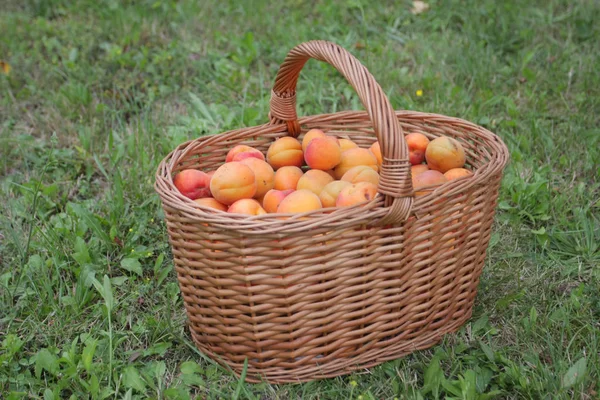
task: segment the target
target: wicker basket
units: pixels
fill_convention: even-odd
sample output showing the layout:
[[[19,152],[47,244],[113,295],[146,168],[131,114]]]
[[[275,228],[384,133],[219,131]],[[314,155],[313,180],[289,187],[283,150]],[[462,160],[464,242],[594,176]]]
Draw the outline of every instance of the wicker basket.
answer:
[[[272,93],[270,124],[235,130],[186,142],[169,154],[158,167],[155,187],[162,201],[176,269],[193,339],[201,351],[239,375],[248,359],[247,381],[266,380],[273,383],[306,381],[336,376],[373,366],[436,344],[445,333],[456,331],[470,316],[489,241],[502,172],[508,160],[508,149],[495,134],[464,120],[434,114],[394,111],[378,84],[362,64],[342,48],[329,42],[314,41],[301,44],[290,52],[279,70]],[[184,168],[213,170],[222,164],[229,149],[238,144],[248,144],[265,152],[272,141],[286,135],[297,137],[311,128],[320,128],[335,136],[349,138],[364,148],[379,140],[384,160],[380,172],[379,196],[366,205],[312,212],[283,218],[281,214],[250,217],[207,209],[181,195],[174,186],[172,176]],[[475,172],[471,178],[454,180],[434,188],[425,195],[414,197],[407,151],[403,132],[421,131],[431,139],[444,134],[461,142],[467,154],[467,163]],[[337,68],[355,88],[367,111],[349,111],[298,118],[295,109],[295,88],[301,69],[309,58],[325,61]]]

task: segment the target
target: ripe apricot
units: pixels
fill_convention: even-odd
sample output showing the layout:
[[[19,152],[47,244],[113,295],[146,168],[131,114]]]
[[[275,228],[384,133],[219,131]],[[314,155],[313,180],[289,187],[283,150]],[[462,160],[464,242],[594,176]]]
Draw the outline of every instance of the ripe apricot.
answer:
[[[444,175],[447,179],[448,181],[456,179],[467,176],[470,176],[474,174],[471,171],[464,168],[454,168],[445,172]]]
[[[210,182],[210,188],[214,198],[223,204],[230,205],[236,201],[245,198],[251,198],[256,194],[257,186],[254,173],[250,167],[240,162],[232,162],[234,161],[222,165],[217,169]]]
[[[333,168],[338,165],[341,160],[341,150],[339,145],[334,141],[326,137],[319,137],[311,140],[305,150],[304,157],[307,165],[312,169],[316,169],[325,171]]]
[[[298,181],[296,189],[300,190],[304,189],[309,190],[314,193],[318,196],[326,185],[334,180],[327,172],[316,169],[312,169],[305,172],[304,174]]]
[[[173,182],[176,188],[185,196],[193,200],[204,197],[210,197],[211,193],[209,185],[210,177],[205,173],[199,170],[191,169],[186,169],[178,173],[175,177]]]
[[[203,198],[199,198],[195,200],[194,200],[197,204],[215,209],[223,211],[227,211],[227,206],[219,202],[215,199],[211,197],[207,197]]]
[[[411,168],[411,174],[413,177],[422,173],[429,170],[429,167],[426,165],[428,164],[419,164],[415,165],[412,165]]]
[[[277,212],[277,209],[282,200],[288,195],[295,191],[292,189],[282,190],[270,189],[264,196],[262,204],[263,208],[269,213],[273,213]]]
[[[308,145],[313,139],[325,137],[326,135],[322,130],[318,129],[310,129],[304,136],[302,142],[302,148],[303,152],[305,152]]]
[[[429,168],[444,173],[453,168],[461,168],[464,166],[466,159],[464,149],[458,141],[450,137],[442,136],[431,141],[427,148],[425,155]]]
[[[380,145],[378,141],[376,141],[371,145],[369,149],[375,156],[377,160],[378,166],[381,166],[382,162],[382,155]]]
[[[263,153],[258,150],[253,149],[251,150],[245,151],[235,154],[232,160],[233,161],[240,161],[244,160],[248,158],[255,158],[260,160],[263,161],[265,160]]]
[[[335,207],[337,198],[342,190],[346,187],[351,186],[351,183],[347,181],[336,180],[329,183],[324,187],[319,196],[323,207]]]
[[[237,201],[230,205],[227,211],[230,213],[234,213],[252,215],[263,215],[267,213],[258,201],[254,199],[249,199],[241,199]]]
[[[448,181],[446,178],[441,172],[433,170],[429,170],[412,177],[413,188],[415,191],[415,195],[418,196],[424,195],[428,193],[434,189],[422,191],[417,191],[417,190],[427,186],[434,185],[440,185]]]
[[[343,152],[350,149],[354,148],[358,148],[358,145],[351,140],[349,139],[338,139],[341,150]]]
[[[350,169],[342,176],[341,181],[347,181],[353,184],[360,182],[369,182],[375,185],[379,185],[379,174],[370,167],[362,165],[360,165]]]
[[[274,183],[274,189],[280,190],[284,190],[291,189],[295,190],[297,186],[298,181],[303,174],[303,171],[299,167],[293,166],[285,166],[280,168],[275,172]]]
[[[278,139],[271,144],[267,152],[267,162],[276,170],[285,166],[295,166],[299,167],[303,165],[304,161],[302,146],[298,140],[292,137],[287,136]]]
[[[319,197],[309,190],[304,189],[302,190],[296,190],[285,197],[278,206],[277,213],[301,213],[320,209],[322,206]]]
[[[263,196],[266,192],[274,187],[275,172],[274,172],[272,167],[266,162],[262,160],[255,158],[247,158],[241,161],[244,164],[250,167],[254,173],[257,186],[257,190],[254,196],[255,198],[259,198]]]
[[[423,134],[418,132],[414,132],[405,136],[405,140],[407,144],[409,151],[409,160],[412,165],[416,165],[420,164],[424,161],[426,149],[431,141]]]
[[[360,182],[346,187],[341,190],[336,200],[336,207],[347,207],[362,203],[373,199],[377,194],[377,186],[369,182]]]
[[[375,156],[367,149],[357,147],[344,151],[341,156],[341,160],[334,170],[336,179],[341,179],[346,172],[353,167],[362,165],[371,167],[374,171],[378,172],[377,160]]]
[[[262,154],[261,152],[254,148],[250,146],[246,145],[237,145],[232,148],[229,151],[226,156],[226,162],[230,162],[235,160],[232,159],[238,154],[243,152],[247,152],[256,151]]]

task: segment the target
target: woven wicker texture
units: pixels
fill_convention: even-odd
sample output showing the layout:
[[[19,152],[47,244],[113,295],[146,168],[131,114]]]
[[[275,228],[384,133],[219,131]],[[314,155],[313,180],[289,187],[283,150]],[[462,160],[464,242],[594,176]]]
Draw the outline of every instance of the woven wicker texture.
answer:
[[[369,72],[345,50],[329,42],[316,41],[301,44],[290,52],[277,75],[271,99],[270,123],[203,137],[182,144],[165,158],[158,168],[155,187],[161,197],[175,265],[193,339],[200,350],[239,375],[248,358],[247,381],[267,380],[273,383],[296,382],[331,377],[370,367],[434,345],[444,334],[457,330],[470,316],[489,241],[502,172],[508,160],[508,149],[495,134],[464,120],[434,114],[395,111]],[[180,194],[173,184],[173,175],[187,167],[210,171],[222,164],[229,149],[238,144],[247,144],[265,152],[274,139],[287,135],[300,136],[313,127],[341,138],[349,138],[363,148],[379,139],[384,157],[378,196],[365,206],[326,209],[303,214],[271,214],[251,217],[220,212],[199,205]],[[414,198],[404,133],[420,131],[431,139],[443,135],[455,138],[464,146],[468,165],[475,173],[471,178],[454,180],[432,189],[426,194]],[[355,88],[367,110],[297,117],[295,107],[295,87],[301,68],[310,57],[328,62],[337,68]]]

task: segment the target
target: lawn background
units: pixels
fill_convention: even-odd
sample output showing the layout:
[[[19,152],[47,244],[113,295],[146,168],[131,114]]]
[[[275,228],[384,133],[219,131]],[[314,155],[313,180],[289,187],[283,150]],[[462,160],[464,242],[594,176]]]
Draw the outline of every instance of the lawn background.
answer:
[[[332,399],[511,398],[598,398],[600,367],[600,50],[600,3],[593,0],[508,1],[480,0],[430,1],[428,11],[414,16],[410,1],[268,1],[192,0],[172,1],[2,0],[0,14],[0,108],[0,398],[114,398]],[[179,143],[199,136],[266,122],[271,85],[281,61],[294,45],[310,39],[331,40],[346,48],[367,66],[389,97],[394,108],[438,113],[471,120],[497,133],[510,146],[511,162],[505,171],[498,212],[472,320],[438,346],[371,369],[368,373],[297,385],[246,384],[199,355],[186,332],[184,309],[173,269],[160,203],[152,188],[157,163]],[[363,108],[349,85],[331,66],[312,61],[303,69],[298,88],[298,111],[302,115]]]

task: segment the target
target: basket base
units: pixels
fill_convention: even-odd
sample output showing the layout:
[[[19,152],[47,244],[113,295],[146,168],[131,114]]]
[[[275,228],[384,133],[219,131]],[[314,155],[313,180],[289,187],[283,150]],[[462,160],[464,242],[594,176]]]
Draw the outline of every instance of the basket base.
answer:
[[[384,348],[369,351],[362,354],[358,357],[346,358],[340,358],[320,364],[316,362],[309,364],[304,364],[292,369],[278,367],[256,368],[250,359],[248,363],[245,381],[249,383],[258,383],[266,381],[272,384],[299,383],[335,377],[352,373],[367,373],[366,369],[377,366],[385,362],[401,358],[419,350],[425,350],[439,343],[445,334],[456,332],[471,316],[473,310],[470,310],[458,319],[446,325],[441,329],[422,335],[415,339],[399,342]],[[243,370],[243,363],[233,362],[212,351],[202,340],[201,336],[190,330],[194,342],[200,351],[214,361],[233,373],[239,379]]]

